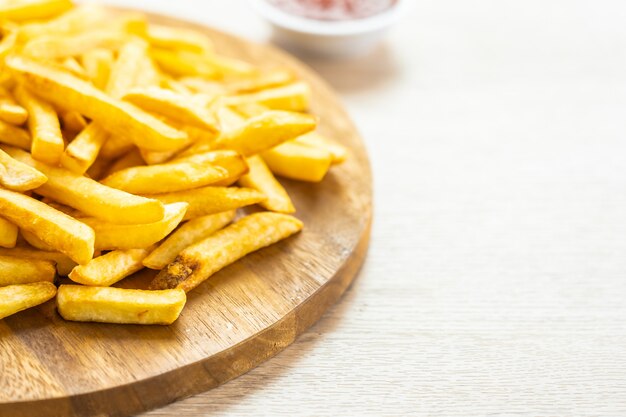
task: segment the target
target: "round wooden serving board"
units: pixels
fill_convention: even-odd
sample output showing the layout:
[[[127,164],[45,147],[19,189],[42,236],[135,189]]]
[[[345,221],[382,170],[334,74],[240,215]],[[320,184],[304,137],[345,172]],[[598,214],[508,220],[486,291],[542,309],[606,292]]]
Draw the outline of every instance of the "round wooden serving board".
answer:
[[[343,165],[334,167],[322,183],[312,184],[282,180],[297,208],[296,215],[306,223],[303,232],[280,243],[252,254],[220,272],[189,294],[187,304],[179,320],[171,326],[116,325],[66,322],[57,314],[53,301],[0,321],[0,416],[124,416],[142,412],[217,386],[248,371],[288,346],[304,331],[319,319],[327,308],[337,301],[354,277],[362,263],[367,249],[371,219],[371,175],[366,152],[357,132],[338,99],[325,82],[298,61],[271,47],[258,45],[203,27],[161,16],[149,15],[152,21],[202,30],[213,38],[219,52],[267,66],[282,64],[291,67],[313,87],[313,112],[321,117],[321,132],[349,146],[352,155]]]

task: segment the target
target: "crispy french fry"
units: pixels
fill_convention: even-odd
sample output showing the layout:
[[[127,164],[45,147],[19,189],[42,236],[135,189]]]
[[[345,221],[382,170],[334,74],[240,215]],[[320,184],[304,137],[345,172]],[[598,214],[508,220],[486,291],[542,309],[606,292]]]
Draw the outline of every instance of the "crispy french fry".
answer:
[[[305,82],[296,82],[288,85],[267,89],[256,92],[225,97],[224,102],[229,105],[237,105],[249,103],[256,103],[275,110],[295,111],[298,112],[307,110],[309,106],[310,96],[310,88]]]
[[[261,157],[257,155],[247,159],[247,163],[249,167],[249,173],[243,176],[239,180],[239,184],[244,187],[248,187],[260,191],[268,198],[264,201],[259,203],[261,206],[271,211],[286,213],[291,213],[295,212],[295,208],[287,192],[276,179]]]
[[[4,256],[0,256],[0,287],[8,285],[23,284],[46,281],[53,282],[55,275],[55,269],[54,264],[50,261]]]
[[[347,148],[333,140],[321,135],[315,131],[314,131],[298,137],[294,140],[295,142],[310,146],[324,150],[330,153],[332,158],[332,165],[343,163],[347,158],[349,153]]]
[[[142,249],[116,250],[92,259],[89,263],[75,267],[68,276],[73,281],[85,285],[107,287],[136,272],[143,268],[142,262],[153,248]]]
[[[107,175],[110,175],[121,170],[132,167],[141,166],[145,165],[143,158],[138,149],[135,148],[123,156],[118,159],[112,164],[107,172]]]
[[[195,92],[200,93],[206,94],[210,96],[213,96],[225,94],[228,90],[222,84],[216,81],[207,79],[202,77],[188,76],[184,77],[180,78],[179,77],[178,82]]]
[[[311,182],[318,182],[322,180],[328,171],[333,159],[329,151],[295,142],[286,142],[261,154],[263,159],[274,174],[284,177],[297,180]]]
[[[153,46],[166,49],[179,50],[185,50],[202,53],[213,49],[211,40],[204,34],[190,29],[165,26],[155,24],[151,24],[147,31],[147,41]]]
[[[74,133],[82,132],[81,131],[86,128],[87,124],[87,120],[79,113],[75,111],[67,111],[62,113],[61,114],[61,119],[64,131],[68,131]]]
[[[123,191],[109,187],[91,179],[59,167],[54,167],[35,161],[26,153],[18,149],[5,147],[6,151],[14,158],[36,168],[48,177],[48,181],[37,189],[37,193],[79,210],[89,215],[108,221],[123,224],[134,224],[162,220],[164,213],[164,208],[162,204],[155,200],[129,194]]]
[[[25,230],[21,230],[20,233],[23,239],[31,246],[39,250],[50,252],[54,252],[55,248],[47,244],[40,239],[32,233]]]
[[[70,57],[80,55],[90,50],[100,48],[116,50],[126,41],[126,35],[121,32],[110,30],[97,30],[77,34],[74,34],[70,36],[46,35],[41,36],[27,43],[22,50],[23,54],[31,57],[35,57],[39,59],[50,59]],[[79,67],[81,71],[83,67]]]
[[[182,202],[165,205],[165,214],[161,220],[152,223],[128,225],[116,224],[108,223],[95,218],[82,218],[79,220],[90,226],[95,232],[95,247],[99,250],[123,250],[139,248],[147,248],[167,236],[182,220],[189,204]]]
[[[34,189],[44,184],[47,180],[46,176],[34,168],[26,164],[14,159],[4,151],[0,150],[0,184],[8,189],[16,191],[24,191]]]
[[[248,77],[252,76],[258,72],[257,68],[247,62],[237,59],[211,53],[205,53],[200,55],[202,59],[208,66],[212,67],[223,77]]]
[[[66,148],[60,160],[62,166],[71,171],[78,174],[84,174],[96,159],[99,151],[108,137],[108,133],[97,124],[91,123],[77,135],[74,139]]]
[[[295,77],[292,71],[282,68],[275,68],[255,73],[253,73],[246,77],[239,77],[229,83],[227,83],[229,91],[236,93],[248,93],[270,88],[281,86],[295,81]]]
[[[153,87],[131,89],[123,98],[125,100],[136,105],[144,110],[163,115],[173,120],[200,128],[215,132],[220,130],[215,117],[206,107],[203,107],[201,103],[195,103],[193,99],[179,93],[154,86]]]
[[[124,44],[120,50],[118,56],[111,69],[111,73],[106,88],[108,94],[117,99],[121,99],[127,91],[137,84],[137,80],[141,77],[142,64],[147,56],[147,44],[143,41],[139,39],[134,39]]]
[[[0,89],[0,120],[13,125],[19,126],[26,122],[28,116],[28,112],[24,108],[17,104],[15,100],[8,91],[4,89]]]
[[[17,22],[21,22],[31,20],[37,20],[49,18],[57,15],[71,8],[72,4],[71,0],[5,0],[0,3],[0,19]]]
[[[215,186],[227,186],[232,184],[237,181],[240,177],[248,172],[248,166],[242,155],[234,151],[226,150],[219,150],[217,151],[211,151],[174,159],[171,163],[185,162],[204,163],[209,163],[216,167],[219,167],[226,171],[226,175],[223,179],[212,184]]]
[[[57,114],[52,106],[44,101],[33,95],[22,86],[18,86],[15,91],[15,96],[18,101],[28,112],[28,127],[32,138],[31,151],[33,158],[53,165],[59,163],[64,147],[64,143]]]
[[[284,142],[295,138],[305,133],[312,131],[316,127],[317,119],[313,116],[301,113],[281,111],[269,111],[250,119],[238,129],[224,132],[217,140],[214,146],[218,149],[231,149],[236,151],[245,156],[251,156],[274,147]]]
[[[43,303],[53,298],[57,291],[56,287],[50,282],[38,282],[32,283],[14,285],[10,285],[0,288],[0,319],[7,317],[18,312],[35,306]]]
[[[169,204],[177,202],[187,202],[189,206],[183,220],[187,220],[207,215],[236,209],[258,203],[267,199],[262,193],[248,188],[222,187],[209,186],[196,189],[170,193],[147,195],[151,198],[155,198],[161,201],[165,204]]]
[[[179,253],[187,247],[205,238],[228,224],[234,219],[235,211],[228,211],[211,215],[201,217],[188,221],[171,234],[154,250],[143,260],[143,265],[149,268],[159,270],[163,268],[173,261]]]
[[[59,211],[54,209],[39,201],[24,195],[12,191],[0,189],[0,211],[4,217],[22,229],[31,232],[47,244],[65,254],[78,263],[87,263],[92,257],[94,249],[94,232],[91,228]]]
[[[30,150],[31,146],[31,138],[28,132],[18,127],[12,125],[0,120],[0,143],[11,145],[26,150]]]
[[[75,285],[61,285],[58,290],[57,299],[57,307],[60,315],[66,320],[77,321],[134,324],[158,324],[167,325],[173,323],[179,316],[186,302],[185,291],[179,290],[150,291],[107,287],[91,287]]]
[[[8,248],[12,248],[16,246],[17,240],[18,230],[17,226],[12,223],[4,218],[0,217],[0,247]]]
[[[189,292],[219,270],[250,253],[284,239],[301,230],[303,225],[301,221],[292,216],[276,213],[264,212],[250,215],[200,241],[184,250],[164,269],[157,275],[150,285],[151,289],[159,289],[178,288]]]
[[[103,159],[107,159],[109,160],[117,158],[127,153],[136,148],[132,140],[125,135],[119,135],[113,134],[106,140],[101,149],[99,154]]]
[[[30,89],[59,106],[63,106],[70,110],[79,111],[86,116],[106,127],[112,133],[129,137],[139,146],[143,148],[162,151],[176,149],[187,140],[187,135],[168,126],[156,118],[140,110],[129,104],[110,97],[92,85],[71,75],[42,64],[20,57],[15,56],[6,59],[6,64]]]
[[[35,22],[21,25],[19,29],[19,40],[24,42],[37,37],[48,35],[55,35],[59,36],[66,35],[73,35],[92,29],[101,25],[110,18],[110,14],[103,7],[92,4],[83,4],[44,22]]]
[[[175,51],[159,48],[150,48],[149,54],[163,71],[176,77],[183,76],[200,76],[208,78],[215,78],[220,76],[218,69],[204,61],[202,55],[186,51]]]
[[[66,255],[59,252],[48,252],[25,247],[16,247],[8,249],[0,248],[0,256],[16,257],[37,260],[49,261],[56,264],[57,273],[62,276],[67,276],[70,272],[77,264]]]
[[[95,86],[102,90],[106,88],[111,70],[114,60],[113,51],[106,49],[93,49],[82,54],[81,58],[81,62],[87,76]]]
[[[191,161],[156,165],[133,167],[122,170],[112,174],[101,181],[105,185],[132,193],[141,194],[150,194],[156,191],[163,192],[175,192],[209,185],[226,178],[228,173],[219,167],[215,167],[209,162],[200,163]]]

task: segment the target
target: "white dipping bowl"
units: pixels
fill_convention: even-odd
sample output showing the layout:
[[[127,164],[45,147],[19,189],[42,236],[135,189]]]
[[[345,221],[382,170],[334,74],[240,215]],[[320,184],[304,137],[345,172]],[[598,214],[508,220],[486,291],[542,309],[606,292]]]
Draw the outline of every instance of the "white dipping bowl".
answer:
[[[378,14],[369,17],[349,20],[330,21],[308,18],[288,13],[273,5],[266,0],[249,0],[256,11],[271,23],[275,42],[280,45],[290,50],[310,55],[331,58],[348,58],[362,55],[370,51],[382,38],[387,29],[400,18],[406,7],[408,0],[399,0],[390,8]]]

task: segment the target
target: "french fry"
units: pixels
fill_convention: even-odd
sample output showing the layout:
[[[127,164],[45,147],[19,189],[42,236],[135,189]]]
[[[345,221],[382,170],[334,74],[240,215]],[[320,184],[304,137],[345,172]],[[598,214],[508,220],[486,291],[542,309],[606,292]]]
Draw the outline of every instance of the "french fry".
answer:
[[[173,261],[179,253],[187,247],[205,238],[228,224],[234,219],[235,211],[228,211],[211,215],[200,217],[186,222],[170,235],[154,250],[143,260],[143,265],[149,268],[159,270],[163,268]]]
[[[248,93],[270,88],[281,86],[295,81],[295,77],[293,72],[289,70],[281,68],[276,68],[254,73],[253,73],[246,77],[238,77],[233,81],[226,83],[230,92],[237,93]]]
[[[60,160],[62,166],[71,171],[78,174],[84,174],[93,163],[97,157],[99,151],[108,137],[108,133],[97,124],[91,123],[78,134],[74,139],[66,148]]]
[[[24,150],[30,150],[31,146],[31,138],[28,132],[18,127],[12,125],[0,120],[0,143],[2,143],[10,145],[15,146]]]
[[[64,143],[57,114],[51,105],[34,96],[22,86],[18,86],[15,91],[15,96],[17,100],[27,111],[29,115],[28,120],[28,127],[32,138],[31,151],[33,158],[53,165],[59,163],[64,147]]]
[[[286,142],[261,154],[263,159],[274,174],[284,177],[297,180],[311,182],[318,182],[322,180],[328,171],[333,160],[332,156],[329,151],[295,142]]]
[[[149,198],[154,198],[159,200],[165,204],[169,204],[177,202],[187,202],[189,206],[183,220],[187,220],[207,215],[236,209],[258,203],[267,199],[262,193],[248,188],[222,187],[209,186],[196,189],[170,193],[148,195]]]
[[[54,35],[59,36],[67,35],[68,36],[73,35],[90,30],[101,25],[110,18],[110,13],[100,6],[92,4],[84,4],[67,11],[50,20],[24,24],[19,27],[19,41],[24,42],[37,37]]]
[[[176,321],[186,302],[185,292],[181,290],[174,290],[152,291],[106,287],[91,287],[76,285],[61,285],[58,290],[57,299],[57,306],[59,314],[66,320],[75,321],[132,324],[157,324],[168,325]]]
[[[147,56],[147,51],[148,45],[141,39],[134,38],[122,46],[119,52],[118,56],[111,69],[109,80],[106,86],[106,90],[109,95],[117,99],[121,99],[131,88],[137,84],[137,80],[141,77],[142,65]]]
[[[64,131],[68,131],[74,133],[80,132],[85,129],[88,123],[84,117],[79,113],[75,111],[66,111],[61,114],[61,119]]]
[[[216,151],[211,151],[174,159],[171,163],[185,162],[204,163],[209,163],[216,167],[222,168],[226,173],[225,178],[212,184],[215,186],[227,186],[232,184],[248,172],[248,166],[242,155],[234,151],[228,150],[220,150]]]
[[[237,129],[225,132],[219,137],[214,145],[216,149],[231,149],[236,151],[245,156],[251,156],[264,151],[315,129],[318,120],[313,116],[299,113],[282,111],[269,111],[247,120],[245,124]]]
[[[115,50],[119,48],[125,41],[126,35],[120,32],[111,30],[96,30],[68,36],[48,35],[41,36],[27,43],[22,50],[23,54],[30,57],[35,57],[39,59],[52,59],[70,57],[80,55],[90,50],[100,48]]]
[[[111,165],[111,161],[107,159],[101,158],[97,158],[91,166],[87,170],[84,175],[89,178],[98,181],[105,176],[106,173],[109,169]]]
[[[37,189],[37,193],[79,210],[89,215],[108,221],[123,224],[135,224],[161,220],[164,215],[164,207],[158,201],[134,195],[109,187],[91,179],[59,167],[54,167],[35,161],[26,153],[18,149],[5,147],[6,151],[14,158],[36,168],[48,177],[48,181]]]
[[[101,149],[99,155],[101,158],[110,160],[117,158],[127,153],[136,148],[132,140],[125,135],[119,135],[113,134],[106,140]]]
[[[342,163],[348,158],[348,151],[346,147],[314,131],[298,137],[294,140],[295,142],[321,149],[330,153],[332,158],[332,164],[334,165]]]
[[[0,288],[0,319],[7,317],[18,312],[35,306],[43,303],[53,298],[57,291],[56,287],[50,282],[38,282],[25,284],[10,285]]]
[[[129,104],[110,97],[92,85],[71,75],[42,64],[20,57],[14,56],[6,60],[7,67],[32,90],[47,100],[71,110],[79,111],[86,116],[106,127],[112,133],[129,137],[139,146],[143,148],[163,151],[176,149],[187,140],[187,135],[168,126],[156,118],[140,110]]]
[[[17,22],[21,22],[31,20],[37,20],[49,18],[59,14],[71,8],[72,4],[71,0],[5,0],[0,3],[0,20],[7,20]]]
[[[4,151],[0,150],[0,184],[6,188],[15,191],[25,191],[37,188],[47,181],[47,177],[36,169],[28,165],[14,159]]]
[[[46,281],[53,282],[55,275],[55,269],[54,264],[50,261],[4,256],[0,256],[0,287],[8,285],[23,284]]]
[[[222,83],[213,80],[209,80],[205,78],[201,77],[191,76],[186,76],[178,79],[179,83],[196,92],[206,94],[210,96],[222,95],[228,92]]]
[[[27,196],[12,191],[0,189],[0,211],[4,217],[20,228],[31,232],[48,245],[67,255],[73,260],[80,264],[87,263],[93,257],[95,235],[91,228],[67,215],[50,207],[44,203]]]
[[[53,262],[56,266],[57,273],[62,276],[67,276],[77,264],[66,255],[59,252],[48,252],[25,247],[16,247],[8,249],[0,248],[0,256],[16,257],[36,260],[40,260]]]
[[[303,225],[301,221],[292,216],[276,213],[264,212],[250,215],[196,243],[182,251],[175,260],[171,263],[157,275],[150,285],[150,289],[161,290],[171,288],[178,288],[189,292],[219,270],[250,253],[284,239],[301,230]]]
[[[229,96],[224,98],[224,102],[229,105],[238,105],[250,103],[256,103],[267,107],[270,109],[300,112],[308,110],[310,99],[310,88],[305,82],[295,82],[295,83],[251,93]]]
[[[20,106],[6,89],[0,89],[0,120],[7,123],[18,126],[26,122],[29,113],[24,108]]]
[[[113,51],[106,49],[93,49],[82,54],[81,58],[81,62],[87,76],[95,86],[102,90],[105,90],[114,61]]]
[[[99,250],[123,250],[139,248],[146,248],[163,239],[181,222],[185,214],[188,204],[183,202],[179,202],[165,205],[165,213],[162,219],[152,223],[128,225],[116,224],[109,223],[95,218],[81,218],[80,221],[91,227],[95,232],[95,247]]]
[[[176,77],[183,76],[200,76],[208,78],[220,77],[220,73],[215,67],[210,65],[203,60],[201,55],[187,51],[175,51],[159,48],[150,48],[149,53],[152,58],[163,71]]]
[[[142,260],[150,253],[152,248],[147,248],[143,249],[115,250],[93,259],[87,264],[78,266],[73,269],[68,277],[73,281],[85,285],[107,287],[136,272],[143,268]]]
[[[18,230],[17,226],[12,223],[4,218],[0,217],[0,247],[7,248],[11,248],[15,247],[17,242]]]
[[[200,128],[215,132],[219,131],[219,127],[213,114],[205,107],[200,103],[194,103],[194,99],[175,92],[154,86],[152,87],[131,89],[123,98],[124,100],[134,104],[147,111],[163,115],[173,120]]]
[[[295,212],[295,208],[287,192],[276,179],[261,157],[257,155],[247,159],[249,170],[248,174],[242,176],[239,180],[240,186],[251,188],[260,191],[268,198],[258,204],[268,210],[283,213],[291,213]]]
[[[32,233],[25,230],[21,230],[20,233],[23,239],[31,246],[39,250],[49,252],[54,252],[55,248],[47,244],[40,239]]]
[[[138,149],[135,148],[123,156],[118,159],[112,164],[107,172],[107,175],[110,175],[121,170],[132,167],[141,166],[145,165],[143,158]]]
[[[191,161],[156,165],[133,167],[122,170],[112,174],[101,182],[110,187],[137,194],[148,194],[156,191],[165,192],[174,192],[196,188],[212,184],[227,177],[227,172],[219,167],[215,167],[209,162],[200,163]]]
[[[74,57],[70,56],[62,60],[61,66],[74,75],[80,78],[85,79],[88,77],[84,69]]]
[[[0,44],[0,59],[4,59],[7,55],[16,49],[16,46],[18,34],[18,26],[10,22],[3,21],[0,24],[0,33],[1,37]]]
[[[212,41],[204,34],[190,29],[169,27],[161,25],[151,24],[148,29],[146,34],[147,40],[151,45],[160,48],[176,50],[186,50],[201,53],[213,50]]]

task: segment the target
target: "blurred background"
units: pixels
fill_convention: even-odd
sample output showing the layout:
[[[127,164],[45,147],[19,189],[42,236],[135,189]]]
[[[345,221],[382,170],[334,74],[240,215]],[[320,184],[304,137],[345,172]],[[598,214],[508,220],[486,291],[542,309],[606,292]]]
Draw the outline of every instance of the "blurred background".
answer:
[[[146,414],[152,416],[336,415],[505,416],[626,416],[626,278],[626,36],[626,3],[622,1],[400,0],[411,5],[381,43],[359,58],[331,59],[303,58],[337,90],[362,133],[374,170],[375,218],[369,256],[360,275],[341,302],[288,349],[255,370],[215,390]],[[257,42],[271,42],[271,28],[245,1],[123,1],[107,3],[156,11],[207,24]]]

